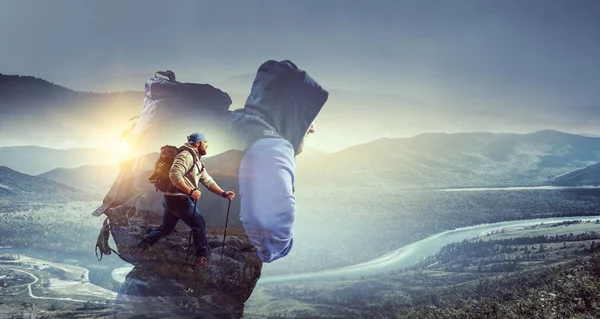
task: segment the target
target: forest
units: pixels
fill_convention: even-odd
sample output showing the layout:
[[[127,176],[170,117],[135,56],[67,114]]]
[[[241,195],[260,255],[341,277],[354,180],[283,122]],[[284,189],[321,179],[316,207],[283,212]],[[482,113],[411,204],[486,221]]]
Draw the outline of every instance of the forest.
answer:
[[[471,241],[449,245],[432,259],[448,257],[448,251],[456,252],[456,260],[462,261],[466,255],[472,254],[485,257],[475,258],[480,262],[486,260],[490,263],[478,263],[484,267],[489,264],[493,266],[486,269],[475,267],[455,267],[449,270],[446,265],[454,261],[444,261],[436,267],[423,267],[428,261],[418,267],[413,267],[352,281],[287,284],[270,285],[267,289],[272,296],[281,296],[279,302],[284,303],[296,300],[313,306],[312,309],[295,310],[276,314],[270,318],[488,318],[597,318],[600,313],[600,244],[589,239],[597,238],[597,234],[548,237],[519,237],[506,241],[502,240],[485,242]],[[510,245],[528,245],[535,254],[545,254],[554,248],[542,247],[557,244],[558,249],[566,250],[568,243],[576,243],[575,247],[584,248],[577,254],[570,254],[566,259],[561,252],[558,258],[549,258],[543,262],[531,262],[527,260],[492,261],[491,257],[497,257]],[[496,249],[493,254],[488,255],[490,248]]]
[[[342,190],[332,196],[301,193],[297,195],[298,213],[294,230],[295,246],[290,255],[265,269],[267,274],[288,273],[321,270],[351,265],[369,260],[434,234],[461,227],[512,220],[554,217],[579,216],[593,216],[600,215],[600,208],[597,204],[599,190],[544,190],[465,192],[419,191],[405,191],[401,193],[385,193],[371,194],[363,192],[350,195]]]

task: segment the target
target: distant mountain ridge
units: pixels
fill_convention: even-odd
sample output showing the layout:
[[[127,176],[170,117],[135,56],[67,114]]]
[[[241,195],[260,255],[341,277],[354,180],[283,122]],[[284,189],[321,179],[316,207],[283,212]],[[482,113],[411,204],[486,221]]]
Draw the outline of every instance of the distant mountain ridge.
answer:
[[[600,138],[589,137],[549,130],[526,134],[496,133],[459,133],[455,134],[435,133],[423,134],[409,138],[383,138],[367,143],[351,147],[335,153],[326,153],[308,148],[306,153],[297,157],[296,181],[299,187],[304,186],[364,187],[409,188],[467,187],[545,185],[554,184],[554,178],[582,169],[600,162]],[[53,161],[50,156],[44,156],[46,163],[37,167],[49,167],[50,163],[65,168],[51,172],[55,167],[47,169],[42,176],[70,185],[75,185],[83,181],[102,187],[113,184],[116,167],[98,167],[92,163],[74,163],[71,156],[54,155]],[[205,158],[209,172],[219,166],[222,153]],[[94,153],[80,157],[97,160],[103,156]],[[0,161],[5,158],[0,147]],[[16,159],[13,163],[25,163]],[[101,173],[106,169],[113,173]],[[59,153],[68,151],[53,150]]]
[[[52,181],[21,173],[4,166],[0,166],[0,181],[2,181],[0,188],[4,189],[4,194],[29,194],[42,193],[50,189],[54,189],[57,192],[63,192],[70,193],[77,192],[77,190],[68,186]]]
[[[558,186],[595,186],[600,185],[600,163],[583,168],[583,169],[578,170],[556,177],[552,182],[552,184]]]
[[[384,138],[348,148],[332,154],[310,152],[298,158],[298,183],[324,183],[330,185],[366,185],[389,187],[434,187],[438,185],[485,185],[536,184],[551,183],[553,178],[599,162],[600,138],[579,135],[550,130],[544,130],[528,134],[460,133],[455,134],[435,133],[422,134],[409,138]],[[34,141],[45,139],[44,130],[66,140],[71,139],[74,131],[80,130],[86,134],[98,135],[103,133],[102,124],[125,128],[129,126],[128,117],[138,115],[143,97],[143,91],[100,94],[75,91],[35,77],[0,74],[0,111],[3,115],[0,121],[0,139],[8,135]],[[36,175],[58,168],[76,168],[84,165],[97,166],[114,164],[100,151],[56,151],[40,148],[0,147],[0,164],[24,173]],[[237,87],[249,92],[251,73],[230,80],[232,88]],[[324,112],[320,118],[321,122],[335,116],[332,112]],[[69,129],[57,130],[56,124],[69,123]],[[20,125],[20,120],[27,121],[27,126]]]
[[[75,139],[80,141],[95,140],[100,136],[124,130],[131,124],[129,119],[139,114],[144,96],[143,89],[145,83],[140,83],[140,91],[132,91],[109,93],[78,92],[36,77],[28,76],[0,74],[0,139],[11,144],[16,145],[29,141],[44,145],[50,145]]]
[[[103,195],[110,189],[119,172],[119,166],[115,164],[116,165],[92,166],[87,165],[74,168],[58,168],[36,176],[57,182],[80,190],[84,190],[91,193],[95,193]]]
[[[116,164],[117,159],[109,155],[115,151],[104,149],[81,149],[63,150],[34,146],[12,146],[10,147],[0,147],[0,166],[5,166],[25,174],[36,175],[58,168],[75,168],[86,165],[97,166]]]
[[[45,112],[49,109],[44,105],[52,105],[66,109],[87,106],[81,102],[88,101],[105,102],[111,98],[121,97],[122,98],[134,98],[138,103],[143,96],[143,91],[131,91],[107,93],[80,92],[53,83],[43,79],[31,76],[17,75],[8,75],[0,73],[0,107],[0,111],[3,112],[10,110],[9,114],[24,113],[35,111]],[[51,108],[50,111],[60,111]],[[20,105],[16,109],[14,105]],[[90,107],[95,105],[91,104]]]
[[[21,173],[4,166],[0,166],[0,212],[23,210],[31,205],[39,203],[56,202],[66,202],[74,200],[90,200],[91,198],[89,193],[81,191],[63,184],[43,178],[29,175]]]
[[[306,160],[298,163],[297,172],[298,183],[312,185],[316,183],[339,187],[352,186],[385,187],[389,188],[400,187],[472,187],[530,185],[543,185],[552,183],[554,177],[586,167],[600,161],[600,138],[582,136],[551,130],[546,130],[527,134],[491,133],[459,133],[455,134],[437,133],[422,134],[409,138],[382,138],[369,143],[358,145],[312,161]]]

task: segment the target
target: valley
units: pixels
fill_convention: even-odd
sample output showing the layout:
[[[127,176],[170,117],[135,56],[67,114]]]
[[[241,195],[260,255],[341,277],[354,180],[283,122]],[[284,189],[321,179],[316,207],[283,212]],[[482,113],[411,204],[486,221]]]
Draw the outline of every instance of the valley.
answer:
[[[473,239],[447,245],[441,252],[422,260],[413,266],[377,275],[335,280],[302,280],[259,285],[248,303],[247,318],[259,318],[265,315],[275,318],[387,318],[391,317],[410,318],[418,317],[455,318],[486,318],[490,317],[517,318],[529,317],[542,314],[544,318],[560,318],[565,317],[592,318],[596,316],[600,305],[597,301],[600,294],[600,287],[597,283],[600,276],[600,257],[596,240],[600,235],[600,221],[580,222],[547,223],[515,228],[508,227]]]
[[[408,311],[403,300],[411,300],[409,309],[411,314],[417,314],[431,306],[424,295],[449,297],[443,292],[449,289],[460,289],[464,295],[480,280],[503,280],[505,275],[517,275],[531,271],[555,271],[561,263],[578,261],[594,255],[590,237],[584,240],[576,237],[577,233],[600,231],[593,217],[590,223],[574,223],[557,227],[532,227],[515,230],[510,228],[480,235],[477,240],[503,240],[545,235],[552,236],[573,234],[573,238],[555,243],[543,242],[546,257],[539,257],[540,242],[512,245],[510,253],[507,248],[497,248],[491,252],[487,246],[475,247],[443,263],[434,255],[410,268],[400,268],[362,276],[312,282],[293,282],[269,283],[267,277],[318,271],[354,265],[379,257],[406,245],[444,231],[462,227],[502,221],[566,216],[599,216],[597,201],[600,190],[592,188],[470,191],[439,192],[433,191],[380,192],[377,196],[347,188],[330,195],[302,190],[297,192],[299,208],[295,230],[296,247],[286,258],[263,267],[264,284],[260,282],[247,305],[247,318],[258,318],[267,313],[283,318],[329,316],[333,318],[371,316],[375,314]],[[53,251],[57,260],[79,259],[78,264],[90,269],[90,281],[114,292],[118,291],[119,283],[113,280],[110,270],[126,265],[115,256],[107,256],[99,263],[92,252],[96,237],[103,219],[88,215],[100,202],[74,202],[69,204],[53,204],[36,211],[4,213],[0,225],[0,246],[18,246],[26,257],[29,252],[41,256],[45,250],[47,257],[36,257],[47,260],[52,259]],[[474,253],[488,252],[488,257],[470,257]],[[76,257],[65,257],[66,252]],[[12,304],[12,310],[21,306]],[[22,236],[29,232],[34,236]]]
[[[6,254],[0,248],[0,294],[2,298],[0,305],[0,317],[5,318],[37,318],[109,316],[112,310],[112,303],[117,294],[90,283],[88,269],[65,263],[56,263],[16,254]]]
[[[545,131],[527,135],[507,134],[425,135],[407,139],[385,139],[335,153],[317,153],[298,160],[296,189],[297,211],[294,232],[294,248],[287,257],[263,266],[262,277],[246,307],[246,318],[262,318],[267,314],[274,318],[319,317],[342,318],[433,317],[448,318],[461,317],[465,311],[482,315],[499,314],[516,318],[526,313],[521,303],[545,315],[547,308],[540,306],[539,298],[550,300],[583,317],[591,315],[594,307],[576,308],[575,299],[540,297],[532,291],[548,283],[527,281],[520,276],[562,276],[562,282],[543,287],[556,296],[556,289],[577,295],[583,286],[594,297],[598,291],[588,283],[595,281],[596,254],[600,241],[595,217],[600,215],[600,192],[595,173],[596,139],[574,137],[568,134]],[[36,176],[24,174],[6,167],[0,167],[0,246],[11,246],[11,253],[56,263],[63,263],[87,269],[89,283],[111,294],[117,293],[121,285],[112,271],[128,265],[115,256],[106,256],[98,262],[93,251],[104,218],[91,216],[117,175],[114,165],[54,169]],[[39,283],[54,282],[56,288],[64,284],[51,270],[2,265],[13,285],[28,283],[13,295],[8,295],[0,309],[25,315],[34,313],[52,318],[70,311],[82,318],[107,315],[110,305],[89,303],[81,294],[63,295]],[[447,245],[422,246],[421,242],[457,229],[494,223],[516,223],[532,219],[545,219],[549,224],[559,218],[563,221],[584,220],[557,226],[525,225],[518,229],[507,227],[473,235],[471,242],[444,236]],[[419,257],[351,276],[318,277],[324,280],[273,280],[309,273],[323,274],[336,269],[370,264],[374,259],[389,258],[406,253],[416,244],[421,245]],[[218,154],[205,160],[218,177],[228,160],[227,154]],[[592,145],[588,153],[574,152],[569,157],[563,153],[565,144],[576,150]],[[500,157],[493,149],[499,145],[510,148],[508,157]],[[510,294],[508,284],[520,281],[529,283]],[[52,298],[69,298],[74,300],[42,299],[46,294]],[[444,147],[449,143],[459,143],[457,148]],[[574,279],[569,267],[581,276]],[[500,308],[493,305],[500,299],[504,302]],[[483,283],[497,290],[487,290]],[[32,294],[26,289],[30,282]]]

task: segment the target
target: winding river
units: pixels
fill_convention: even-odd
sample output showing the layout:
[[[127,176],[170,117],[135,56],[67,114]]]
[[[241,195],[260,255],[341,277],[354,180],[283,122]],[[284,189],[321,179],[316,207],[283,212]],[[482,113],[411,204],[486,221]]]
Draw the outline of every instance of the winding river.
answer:
[[[308,273],[264,276],[259,280],[259,284],[277,283],[312,280],[334,280],[338,279],[373,275],[405,268],[426,257],[435,254],[444,246],[448,244],[474,238],[496,230],[522,227],[535,225],[543,223],[554,223],[572,220],[592,221],[600,219],[600,216],[584,216],[580,217],[570,217],[548,218],[509,221],[471,226],[447,231],[433,235],[421,240],[407,245],[374,259],[356,265],[340,268]],[[466,188],[444,189],[436,191],[456,192],[461,191],[526,190],[554,190],[577,189],[593,189],[600,188],[599,186],[582,186],[568,187],[546,186],[524,187],[486,188]],[[127,274],[133,267],[124,263],[114,265],[111,275],[115,281],[123,283]],[[49,256],[48,252],[30,251],[26,252],[21,249],[5,249],[1,251],[25,254],[34,254],[36,258],[47,258],[51,260],[65,257]]]
[[[478,191],[478,192],[485,191],[519,191],[550,190],[560,190],[583,189],[600,189],[600,186],[520,186],[516,187],[507,187],[485,188],[450,188],[438,190],[435,191],[450,192],[455,192]]]
[[[315,272],[283,275],[264,276],[259,280],[259,284],[278,283],[298,281],[329,279],[330,280],[373,275],[400,269],[407,267],[424,258],[439,252],[442,247],[450,243],[458,242],[503,229],[517,228],[545,223],[555,223],[572,220],[593,221],[600,219],[600,216],[587,216],[583,217],[571,217],[547,218],[510,221],[478,225],[455,229],[436,234],[402,247],[377,258],[356,265],[340,268]],[[114,270],[112,274],[114,280],[122,283],[132,267],[122,267]]]

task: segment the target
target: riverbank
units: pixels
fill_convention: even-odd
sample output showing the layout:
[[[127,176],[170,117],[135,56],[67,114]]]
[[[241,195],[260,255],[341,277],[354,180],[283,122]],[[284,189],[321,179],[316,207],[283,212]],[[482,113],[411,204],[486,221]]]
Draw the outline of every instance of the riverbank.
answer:
[[[30,257],[23,255],[17,255],[17,259],[13,260],[4,260],[0,261],[0,268],[4,268],[28,274],[33,280],[28,286],[29,294],[30,298],[67,301],[87,302],[91,299],[108,300],[114,300],[116,293],[98,286],[89,281],[89,270],[85,268],[65,263],[58,263]]]
[[[478,192],[487,191],[520,191],[551,190],[576,190],[580,189],[583,190],[596,189],[600,189],[600,186],[553,186],[548,185],[544,186],[528,186],[506,187],[490,187],[480,188],[476,187],[470,188],[450,188],[435,190],[433,191],[450,192],[459,192],[474,191]]]
[[[588,216],[553,218],[547,218],[511,221],[478,225],[455,229],[430,236],[424,239],[405,246],[401,247],[382,256],[363,263],[347,267],[311,273],[306,273],[289,275],[267,276],[263,276],[257,284],[285,283],[286,282],[320,280],[342,280],[364,276],[370,276],[392,271],[408,267],[421,260],[431,255],[435,254],[443,247],[448,244],[482,236],[489,233],[497,232],[501,232],[505,229],[530,226],[545,223],[558,223],[571,220],[594,221],[600,218],[600,215],[596,216]]]
[[[330,277],[317,280],[293,280],[259,284],[246,306],[248,318],[260,318],[268,315],[279,318],[332,317],[386,318],[390,317],[409,318],[471,318],[475,313],[477,318],[529,318],[536,312],[554,316],[539,316],[546,318],[564,318],[566,314],[586,314],[580,318],[595,318],[594,314],[598,309],[594,300],[600,300],[600,287],[597,283],[600,275],[600,224],[592,218],[579,222],[569,220],[553,219],[556,223],[537,220],[530,226],[512,224],[507,227],[495,227],[469,241],[457,242],[445,247],[443,253],[423,259],[413,267],[382,273],[357,277]],[[582,300],[590,300],[590,306],[583,306]],[[547,307],[554,307],[555,311],[547,311]]]
[[[401,247],[382,256],[356,265],[323,271],[288,275],[262,276],[256,287],[267,284],[310,281],[317,280],[346,280],[360,277],[376,275],[409,267],[423,259],[435,254],[447,244],[488,235],[494,233],[506,235],[512,231],[516,231],[523,227],[527,227],[535,225],[554,223],[559,223],[572,220],[593,221],[600,220],[600,216],[590,216],[534,219],[511,221],[478,225],[456,229],[430,236],[420,241]],[[123,283],[126,275],[133,267],[123,267],[115,269],[112,273],[113,280]]]

